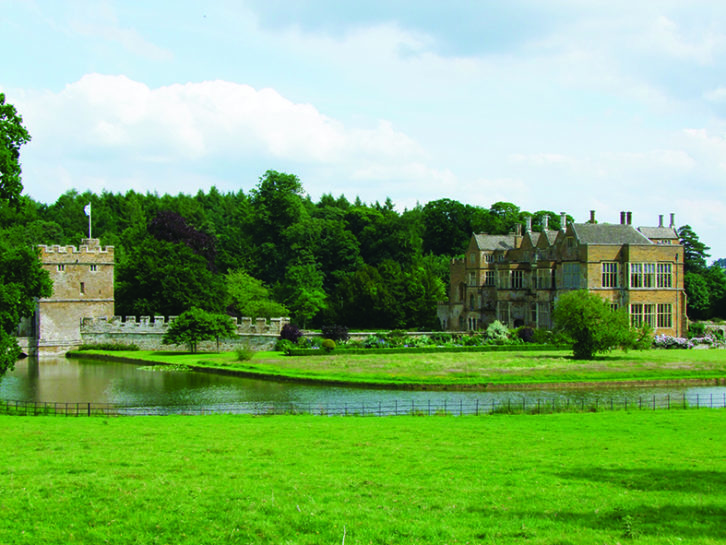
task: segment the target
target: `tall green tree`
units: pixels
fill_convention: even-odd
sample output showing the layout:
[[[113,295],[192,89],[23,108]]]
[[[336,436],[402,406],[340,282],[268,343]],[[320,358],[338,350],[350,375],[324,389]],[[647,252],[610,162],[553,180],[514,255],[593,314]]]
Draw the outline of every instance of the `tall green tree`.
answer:
[[[197,308],[193,308],[179,315],[169,326],[162,339],[162,344],[187,345],[193,354],[197,351],[198,343],[207,340],[216,340],[218,350],[220,339],[232,336],[234,332],[234,327],[232,321],[228,316],[206,312]]]
[[[574,341],[573,348],[575,359],[592,359],[598,353],[607,352],[617,347],[632,347],[636,340],[635,333],[630,329],[629,319],[624,309],[612,310],[610,303],[598,295],[584,290],[566,292],[556,300],[553,316],[556,329],[564,333]]]
[[[10,245],[5,237],[0,242],[0,376],[13,367],[20,353],[15,333],[21,319],[33,314],[36,298],[50,296],[52,292],[52,285],[47,272],[41,266],[36,251],[25,245],[20,246]],[[30,140],[30,135],[22,124],[22,119],[11,104],[5,104],[5,95],[0,92],[0,204],[8,204],[17,208],[20,204],[22,188],[19,155],[20,147]]]
[[[226,285],[228,297],[228,311],[233,312],[239,317],[246,317],[255,318],[262,317],[266,318],[288,316],[289,312],[285,306],[273,300],[269,289],[259,280],[251,276],[243,270],[237,270],[226,273]]]
[[[125,241],[126,250],[116,269],[116,313],[124,315],[177,315],[193,307],[197,307],[210,312],[221,312],[224,308],[226,299],[224,278],[216,272],[214,261],[214,238],[190,226],[179,214],[160,212],[148,225],[127,230]]]
[[[21,146],[30,141],[31,137],[23,124],[22,118],[17,112],[13,105],[5,102],[5,94],[0,93],[0,200],[5,201],[13,205],[18,205],[23,188],[21,180],[20,150]]]
[[[684,225],[678,229],[678,234],[680,241],[684,248],[684,266],[686,272],[703,272],[707,266],[707,258],[711,255],[707,253],[710,248],[700,241],[699,237],[689,225]]]

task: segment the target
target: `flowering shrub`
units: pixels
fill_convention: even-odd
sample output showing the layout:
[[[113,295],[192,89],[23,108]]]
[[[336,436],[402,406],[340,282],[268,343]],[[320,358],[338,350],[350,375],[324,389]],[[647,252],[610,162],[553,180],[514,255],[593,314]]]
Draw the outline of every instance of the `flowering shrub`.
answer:
[[[655,348],[670,349],[689,349],[694,347],[693,339],[690,340],[682,337],[675,337],[663,334],[661,335],[656,335],[653,340],[653,345]]]

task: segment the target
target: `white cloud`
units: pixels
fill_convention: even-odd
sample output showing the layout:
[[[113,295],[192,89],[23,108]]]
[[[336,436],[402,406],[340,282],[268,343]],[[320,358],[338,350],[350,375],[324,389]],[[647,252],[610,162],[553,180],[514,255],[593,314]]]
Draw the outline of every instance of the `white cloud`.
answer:
[[[69,85],[58,94],[46,93],[25,97],[23,110],[38,142],[55,141],[70,155],[86,155],[92,152],[128,157],[135,161],[187,161],[256,154],[304,162],[339,162],[344,160],[391,161],[420,157],[422,152],[415,142],[384,120],[372,129],[349,127],[319,112],[313,105],[293,103],[272,89],[257,90],[249,86],[222,81],[179,84],[154,89],[126,77],[90,74]]]
[[[658,50],[679,59],[691,61],[701,64],[710,64],[718,50],[722,49],[726,41],[723,34],[715,33],[709,30],[699,29],[697,38],[689,38],[684,35],[677,23],[662,14],[656,18],[648,32],[644,36],[644,42],[649,43]]]

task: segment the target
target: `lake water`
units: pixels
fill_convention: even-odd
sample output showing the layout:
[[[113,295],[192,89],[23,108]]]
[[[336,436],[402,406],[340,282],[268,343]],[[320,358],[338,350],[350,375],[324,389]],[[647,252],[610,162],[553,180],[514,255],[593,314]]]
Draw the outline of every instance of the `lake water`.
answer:
[[[246,412],[243,407],[264,403],[293,405],[309,412],[326,411],[329,415],[332,407],[338,407],[333,412],[382,414],[412,411],[423,413],[445,410],[449,412],[478,412],[497,403],[531,407],[538,403],[607,406],[610,402],[649,407],[656,402],[658,407],[680,404],[685,398],[689,405],[723,407],[726,403],[726,387],[676,386],[651,388],[553,389],[483,392],[409,391],[311,385],[259,380],[200,372],[147,370],[136,364],[66,358],[40,359],[27,359],[17,362],[15,369],[0,379],[0,401],[71,403],[105,403],[134,407],[203,407],[230,412]]]

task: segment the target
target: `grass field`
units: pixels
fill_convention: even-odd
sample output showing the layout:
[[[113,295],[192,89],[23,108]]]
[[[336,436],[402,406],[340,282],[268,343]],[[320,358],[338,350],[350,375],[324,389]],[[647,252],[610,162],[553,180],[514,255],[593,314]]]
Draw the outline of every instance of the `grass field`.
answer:
[[[479,543],[498,544],[723,544],[726,537],[726,410],[696,410],[519,416],[358,418],[296,416],[267,418],[219,416],[203,417],[71,418],[0,417],[0,544],[223,544],[242,543],[311,544]]]
[[[235,369],[245,373],[313,380],[388,385],[435,387],[469,387],[473,385],[503,386],[545,383],[623,381],[653,381],[695,379],[726,379],[726,350],[648,350],[626,352],[616,351],[592,361],[576,361],[566,351],[516,352],[431,353],[354,355],[343,353],[312,357],[289,357],[277,352],[258,352],[251,361],[237,362],[234,353],[200,353],[196,354],[165,352],[110,352],[105,354],[116,357],[126,357],[144,361]],[[93,355],[93,351],[83,353]]]

